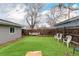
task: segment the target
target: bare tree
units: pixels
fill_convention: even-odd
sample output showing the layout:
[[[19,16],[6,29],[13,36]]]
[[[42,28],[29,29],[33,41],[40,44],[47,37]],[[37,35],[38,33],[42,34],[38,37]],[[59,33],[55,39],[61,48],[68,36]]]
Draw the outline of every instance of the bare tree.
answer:
[[[72,10],[72,4],[71,3],[67,3],[67,5],[64,5],[62,6],[68,10],[67,13],[67,19],[68,19],[72,16],[70,14]]]
[[[79,10],[78,8],[73,8],[74,3],[73,5],[73,3],[68,3],[65,5],[64,3],[63,8],[64,8],[68,9],[67,14],[67,19],[71,18],[71,12],[74,11]]]
[[[36,26],[35,25],[39,23],[39,20],[36,19],[41,16],[40,12],[41,12],[44,5],[45,4],[37,3],[29,3],[24,5],[26,5],[27,16],[26,14],[26,20],[31,29],[32,29]]]
[[[51,26],[55,24],[58,18],[59,19],[60,17],[64,17],[62,16],[67,15],[67,19],[69,19],[71,16],[71,12],[79,9],[76,8],[75,10],[72,6],[74,5],[70,3],[66,4],[62,3],[58,3],[60,4],[57,4],[53,7],[52,8],[50,11],[50,14],[47,14],[48,20],[48,22]],[[66,10],[68,10],[64,12],[68,12],[66,14],[62,11]],[[58,11],[55,10],[59,9],[58,10]]]
[[[62,11],[63,3],[60,3],[56,5],[50,10],[50,14],[47,14],[48,19],[48,23],[52,26],[52,25],[56,24],[57,19],[62,15]],[[56,12],[56,10],[57,10],[57,11]]]
[[[55,24],[56,23],[55,12],[55,11],[54,8],[52,12],[50,9],[50,14],[46,14],[46,15],[48,18],[48,24],[51,25]]]

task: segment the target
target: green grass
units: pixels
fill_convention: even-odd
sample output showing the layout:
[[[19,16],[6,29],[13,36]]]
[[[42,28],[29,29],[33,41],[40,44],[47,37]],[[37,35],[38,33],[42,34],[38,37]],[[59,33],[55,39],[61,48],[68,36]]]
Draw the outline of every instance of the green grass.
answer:
[[[5,47],[2,47],[1,45],[0,50],[0,56],[23,56],[29,51],[40,51],[38,50],[42,51],[44,57],[45,56],[63,56],[67,54],[70,55],[72,55],[73,49],[71,48],[67,48],[66,45],[61,42],[59,42],[51,36],[41,37],[43,36],[27,36],[23,38],[22,38],[19,40],[13,43],[8,43],[10,44],[5,45]],[[79,55],[77,52],[76,55]]]

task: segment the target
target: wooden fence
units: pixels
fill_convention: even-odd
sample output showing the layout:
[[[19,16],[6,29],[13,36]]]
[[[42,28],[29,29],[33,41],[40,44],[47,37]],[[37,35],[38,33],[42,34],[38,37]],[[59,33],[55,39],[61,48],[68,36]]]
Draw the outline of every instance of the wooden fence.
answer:
[[[30,33],[34,32],[38,33],[39,31],[40,35],[55,35],[55,30],[53,29],[33,29],[31,30],[22,30],[22,35],[29,35],[29,32],[32,32]]]
[[[29,32],[32,32],[30,33],[35,32],[37,33],[40,32],[40,35],[52,35],[52,36],[56,34],[57,33],[61,33],[65,35],[69,35],[68,34],[72,36],[74,38],[71,40],[79,43],[79,28],[71,28],[73,29],[66,28],[62,28],[60,29],[38,29],[26,30],[22,30],[22,35],[29,35]]]
[[[64,35],[68,35],[68,34],[72,36],[74,38],[71,40],[79,43],[79,28],[62,28],[60,29],[56,29],[56,33],[63,33]]]

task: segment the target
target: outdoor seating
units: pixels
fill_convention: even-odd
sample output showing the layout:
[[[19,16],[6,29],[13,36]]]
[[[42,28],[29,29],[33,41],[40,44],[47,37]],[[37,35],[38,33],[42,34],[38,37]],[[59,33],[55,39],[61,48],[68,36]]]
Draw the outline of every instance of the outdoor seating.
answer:
[[[61,34],[60,32],[58,40],[60,40],[58,41],[62,40],[63,36],[62,32]]]
[[[66,38],[63,39],[63,42],[66,43],[67,47],[69,47],[69,45],[72,39],[72,36],[71,35],[67,35]]]
[[[63,36],[63,34],[62,33],[58,33],[54,36],[58,41],[62,40]]]
[[[77,50],[78,53],[79,52],[79,48],[75,47],[73,50],[73,56]]]
[[[74,41],[70,41],[74,44],[72,44],[73,50],[73,55],[75,55],[75,52],[79,52],[79,43],[78,43]]]
[[[54,36],[57,40],[59,36],[59,33],[58,33]]]
[[[38,33],[36,32],[31,32],[33,33],[29,32],[29,35],[40,35],[39,31]]]

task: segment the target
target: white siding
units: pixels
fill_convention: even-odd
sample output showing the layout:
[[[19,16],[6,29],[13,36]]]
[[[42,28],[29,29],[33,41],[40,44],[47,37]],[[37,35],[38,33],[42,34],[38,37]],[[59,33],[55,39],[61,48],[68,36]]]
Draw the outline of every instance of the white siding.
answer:
[[[14,33],[10,33],[10,27],[12,26],[0,26],[0,44],[2,44],[12,40],[14,40],[21,37],[21,28],[15,27],[13,28],[15,28],[15,32]]]

